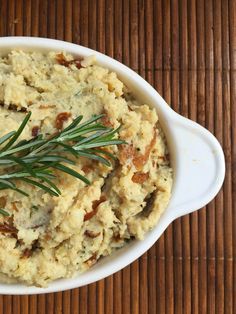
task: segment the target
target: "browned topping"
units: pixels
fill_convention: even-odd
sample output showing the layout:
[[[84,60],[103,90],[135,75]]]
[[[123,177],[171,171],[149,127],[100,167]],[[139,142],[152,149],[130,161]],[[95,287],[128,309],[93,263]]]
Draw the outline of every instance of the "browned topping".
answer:
[[[14,201],[16,202],[13,202],[11,203],[12,207],[13,210],[18,212],[18,208],[16,204],[20,202]]]
[[[1,222],[0,227],[0,232],[4,233],[8,233],[16,235],[18,231],[14,226],[5,222],[2,224]]]
[[[15,104],[10,104],[9,106],[7,105],[2,101],[0,101],[0,106],[3,107],[7,107],[8,110],[20,112],[25,112],[27,111],[25,107],[20,107]]]
[[[79,69],[83,67],[81,64],[81,60],[72,60],[75,61],[71,63],[75,63],[76,67]]]
[[[67,112],[63,112],[61,113],[60,113],[57,115],[55,125],[58,130],[61,130],[63,126],[64,122],[66,122],[69,118],[71,115],[72,114]]]
[[[31,249],[27,248],[24,251],[22,256],[20,257],[23,258],[30,258],[28,257],[32,256],[33,252],[39,247],[39,242],[40,241],[36,240],[34,241],[33,241]],[[25,243],[21,243],[21,245],[23,244]],[[17,243],[19,241],[18,239]]]
[[[96,233],[90,230],[86,230],[84,234],[86,236],[91,238],[95,238],[99,236],[100,234],[100,232]]]
[[[33,137],[39,136],[38,135],[40,131],[40,127],[39,126],[35,126],[32,128],[32,132],[31,132]]]
[[[144,154],[139,154],[136,150],[135,152],[133,160],[133,163],[137,170],[139,171],[143,169],[143,167],[146,163],[149,157],[150,153],[152,149],[155,144],[156,140],[156,133],[154,133],[154,136],[149,145],[147,146]]]
[[[107,114],[105,114],[101,119],[102,124],[107,127],[113,127],[113,124]]]
[[[28,110],[24,107],[20,107],[15,104],[10,104],[8,108],[8,110],[14,111],[25,112]]]
[[[25,249],[23,253],[22,258],[28,258],[33,255],[31,254],[33,253],[32,250],[27,248],[28,249]]]
[[[39,107],[39,109],[44,109],[55,108],[56,106],[57,105],[49,104],[41,104]]]
[[[152,149],[155,144],[156,140],[156,133],[154,133],[154,136],[149,145],[147,146],[144,154],[140,154],[133,146],[134,145],[120,145],[119,148],[120,153],[119,155],[119,159],[121,164],[124,165],[128,159],[131,159],[135,167],[138,171],[141,171],[146,163],[149,157],[150,153]]]
[[[141,184],[145,182],[149,177],[149,173],[136,172],[132,177],[132,181],[135,183]]]
[[[122,239],[121,238],[120,234],[117,234],[113,236],[113,240],[116,242],[118,242]]]
[[[103,195],[102,194],[99,200],[97,200],[93,201],[93,202],[92,206],[93,210],[97,209],[98,206],[102,203],[106,201],[106,197]]]
[[[84,221],[90,220],[97,212],[98,208],[98,206],[102,203],[106,201],[106,197],[103,195],[102,195],[99,200],[97,200],[93,201],[92,208],[93,210],[90,212],[86,213],[84,217]]]
[[[84,221],[90,220],[95,214],[96,214],[97,210],[93,210],[93,211],[86,213],[84,217]]]
[[[94,167],[91,165],[85,165],[81,168],[84,173],[87,174],[94,170]]]
[[[119,160],[122,165],[124,165],[128,159],[133,159],[135,151],[134,147],[132,146],[134,145],[125,145],[123,144],[119,146]]]
[[[64,53],[59,53],[58,55],[57,53],[56,59],[59,64],[65,66],[65,67],[69,67],[71,64],[75,64],[78,69],[82,68],[81,61],[81,59],[75,59],[68,61],[66,59],[64,55],[62,54]]]
[[[158,159],[160,159],[164,161],[169,161],[169,154],[167,154],[163,156],[158,156]]]
[[[44,237],[45,241],[51,240],[51,235],[48,233],[46,233]]]
[[[2,196],[1,198],[0,196],[0,208],[5,208],[7,201],[6,197]]]
[[[68,66],[68,61],[66,60],[64,55],[62,54],[64,53],[60,53],[56,55],[56,59],[59,64],[61,65]]]
[[[96,263],[97,259],[97,253],[94,253],[89,259],[84,262],[89,266],[89,267]]]

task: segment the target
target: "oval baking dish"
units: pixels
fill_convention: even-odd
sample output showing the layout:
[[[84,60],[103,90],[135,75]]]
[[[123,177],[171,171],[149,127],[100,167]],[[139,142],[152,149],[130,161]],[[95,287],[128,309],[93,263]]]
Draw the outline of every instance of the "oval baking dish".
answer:
[[[96,56],[97,63],[117,73],[119,78],[125,83],[137,98],[155,108],[158,114],[162,129],[164,130],[167,140],[171,158],[171,162],[174,172],[174,179],[171,199],[169,205],[152,231],[146,234],[144,240],[140,241],[132,241],[123,248],[118,250],[110,256],[102,259],[94,266],[84,273],[80,274],[73,278],[58,280],[52,283],[46,288],[40,288],[18,284],[0,284],[0,294],[27,294],[46,293],[75,288],[94,282],[112,274],[128,265],[140,256],[151,247],[164,231],[171,222],[178,217],[192,212],[202,207],[212,200],[218,192],[223,183],[225,172],[225,165],[223,152],[221,146],[213,135],[208,131],[196,123],[183,117],[172,110],[158,93],[143,79],[131,69],[109,57],[90,49],[73,44],[61,41],[49,39],[30,37],[4,37],[0,39],[1,55],[4,55],[14,48],[15,49],[20,48],[27,51],[65,51],[76,56],[84,57],[92,55]]]

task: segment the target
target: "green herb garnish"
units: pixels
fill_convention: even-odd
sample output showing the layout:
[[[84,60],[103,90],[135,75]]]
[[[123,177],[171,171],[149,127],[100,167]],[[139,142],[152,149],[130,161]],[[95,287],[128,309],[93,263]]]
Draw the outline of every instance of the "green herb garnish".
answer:
[[[10,214],[6,211],[4,209],[0,209],[0,214],[4,216],[10,216]]]
[[[82,90],[79,90],[73,95],[77,97],[81,95],[82,94]]]
[[[3,171],[0,175],[0,190],[7,189],[12,189],[24,195],[29,196],[25,191],[16,186],[16,182],[21,181],[31,185],[36,186],[54,196],[59,196],[61,193],[53,181],[56,177],[53,171],[55,169],[68,174],[81,180],[88,185],[90,182],[86,177],[69,167],[68,165],[74,165],[75,161],[71,158],[72,156],[77,158],[82,156],[91,159],[96,160],[110,167],[109,157],[114,156],[99,148],[107,146],[122,144],[126,142],[115,137],[118,129],[109,128],[101,124],[98,120],[104,115],[97,115],[85,122],[81,123],[83,116],[78,116],[70,125],[60,132],[47,139],[41,133],[36,137],[29,140],[23,140],[17,143],[16,142],[30,119],[31,112],[29,112],[21,124],[17,131],[13,131],[5,135],[0,138],[0,167]]]

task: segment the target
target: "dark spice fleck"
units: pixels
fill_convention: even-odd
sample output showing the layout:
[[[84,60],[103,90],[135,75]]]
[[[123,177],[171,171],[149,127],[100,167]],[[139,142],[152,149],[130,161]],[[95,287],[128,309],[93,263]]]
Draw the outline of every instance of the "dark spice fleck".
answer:
[[[10,104],[8,108],[8,110],[20,112],[25,112],[28,110],[24,107],[21,107],[21,108],[15,104]]]

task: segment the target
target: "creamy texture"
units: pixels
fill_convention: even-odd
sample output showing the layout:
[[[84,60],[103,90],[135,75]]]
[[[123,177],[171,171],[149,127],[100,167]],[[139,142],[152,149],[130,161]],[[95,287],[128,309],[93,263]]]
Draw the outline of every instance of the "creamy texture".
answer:
[[[36,286],[46,286],[50,281],[64,277],[70,277],[91,267],[99,258],[110,254],[116,249],[121,247],[132,238],[142,239],[147,231],[154,227],[170,199],[172,182],[172,170],[169,164],[168,151],[163,133],[160,128],[156,111],[138,102],[114,73],[96,64],[94,58],[90,57],[80,62],[74,61],[72,56],[53,52],[47,54],[13,51],[7,56],[0,59],[0,136],[17,129],[28,111],[32,112],[31,118],[19,140],[31,138],[39,133],[48,136],[67,126],[79,115],[83,115],[85,121],[94,114],[106,113],[102,123],[115,128],[121,125],[119,137],[126,140],[127,144],[109,147],[110,151],[117,156],[117,161],[109,167],[81,157],[73,168],[88,178],[93,184],[87,185],[81,181],[63,173],[56,173],[57,177],[55,183],[63,193],[58,197],[53,197],[41,190],[23,183],[16,183],[31,195],[27,197],[11,190],[0,190],[0,206],[11,214],[11,218],[0,215],[0,267],[4,280],[8,278]]]

